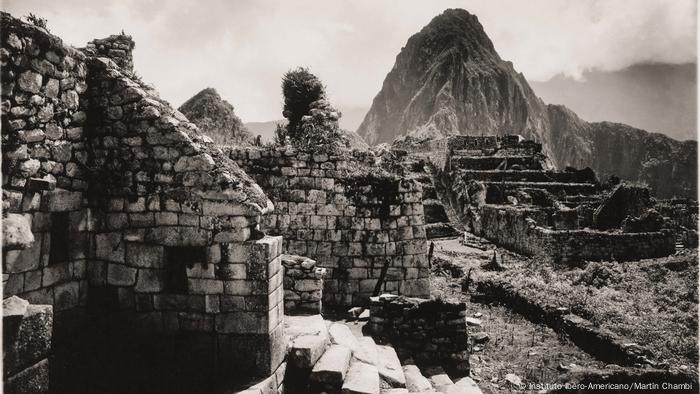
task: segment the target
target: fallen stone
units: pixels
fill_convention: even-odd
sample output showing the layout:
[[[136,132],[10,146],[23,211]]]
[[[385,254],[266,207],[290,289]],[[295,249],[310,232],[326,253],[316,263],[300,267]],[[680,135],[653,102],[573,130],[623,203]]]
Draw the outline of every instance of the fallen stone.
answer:
[[[464,377],[456,381],[454,385],[445,389],[444,394],[481,394],[482,392],[480,388],[472,378],[468,377]]]
[[[430,382],[425,376],[424,377],[416,365],[404,365],[403,368],[403,372],[405,376],[406,383],[406,387],[409,392],[414,392],[429,391],[433,388]]]
[[[377,346],[378,354],[378,369],[381,379],[393,388],[402,388],[406,387],[406,379],[401,364],[395,351],[392,347],[386,346]]]
[[[482,325],[482,321],[479,319],[470,317],[466,317],[465,320],[468,326],[474,326],[478,327]]]
[[[327,336],[317,335],[302,335],[293,340],[290,344],[290,348],[288,354],[290,365],[300,369],[311,369],[323,354],[329,343]]]
[[[365,363],[376,366],[378,363],[378,351],[377,346],[375,342],[372,337],[362,337],[358,340],[359,344],[358,349],[352,355],[357,359]]]
[[[331,345],[314,366],[309,378],[312,386],[323,388],[340,389],[344,380],[349,366],[351,355],[350,349],[344,346],[338,345]]]
[[[366,321],[369,320],[370,316],[370,311],[367,309],[366,309],[359,315],[358,320],[362,321]]]
[[[435,389],[440,392],[445,392],[446,388],[454,384],[448,375],[444,373],[438,374],[430,376],[429,379],[430,382]]]
[[[338,345],[344,346],[353,351],[357,350],[359,344],[357,339],[351,331],[349,327],[344,324],[340,323],[332,323],[328,329],[332,343]]]
[[[478,333],[470,334],[470,337],[473,339],[474,343],[483,343],[487,342],[491,339],[490,338],[488,334],[484,332],[476,332]]]
[[[522,383],[522,379],[518,376],[514,374],[510,373],[511,374],[506,374],[505,379],[507,382],[514,386],[519,387]]]
[[[364,308],[360,307],[351,307],[347,312],[350,317],[354,319],[357,319],[362,312],[363,312]]]
[[[378,371],[376,366],[367,364],[358,360],[353,360],[350,365],[348,372],[342,387],[342,394],[379,394],[379,378]]]

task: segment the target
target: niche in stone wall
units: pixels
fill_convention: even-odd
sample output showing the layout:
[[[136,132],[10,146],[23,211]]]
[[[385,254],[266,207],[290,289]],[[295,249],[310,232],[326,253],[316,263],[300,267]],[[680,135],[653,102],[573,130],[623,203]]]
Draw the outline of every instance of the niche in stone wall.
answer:
[[[69,249],[70,245],[69,234],[69,212],[53,212],[51,216],[50,239],[49,258],[48,264],[50,265],[69,261]]]
[[[165,248],[165,261],[166,277],[165,290],[167,293],[180,294],[188,294],[188,280],[187,269],[192,267],[196,264],[206,264],[206,255],[204,247],[181,246],[171,246]]]

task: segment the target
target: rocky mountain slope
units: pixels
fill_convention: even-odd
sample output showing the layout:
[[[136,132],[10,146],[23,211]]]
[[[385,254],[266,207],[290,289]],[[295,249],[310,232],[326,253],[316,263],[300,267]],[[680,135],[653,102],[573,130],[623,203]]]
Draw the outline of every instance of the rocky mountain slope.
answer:
[[[207,135],[213,139],[215,143],[222,145],[245,145],[253,142],[254,137],[244,125],[239,117],[235,114],[233,106],[225,100],[223,100],[216,90],[212,88],[206,88],[185,102],[179,109],[191,122],[195,124]]]
[[[544,82],[528,81],[536,94],[546,102],[566,105],[586,121],[611,121],[623,123],[653,132],[659,132],[672,138],[681,140],[692,139],[697,140],[697,75],[695,63],[678,64],[655,63],[651,64],[637,64],[617,71],[589,70],[584,72],[579,80],[560,74]]]
[[[695,142],[680,142],[658,134],[652,134],[620,124],[584,122],[574,113],[562,106],[547,105],[535,94],[522,74],[515,71],[512,64],[501,59],[476,16],[462,9],[450,9],[435,18],[418,33],[411,37],[396,59],[395,63],[357,132],[371,144],[393,141],[396,137],[408,134],[418,137],[432,138],[451,134],[488,135],[519,134],[542,143],[544,151],[560,169],[568,165],[580,167],[590,166],[603,177],[613,173],[630,180],[648,182],[662,198],[674,195],[695,196],[697,172],[696,162],[697,146]],[[657,178],[659,171],[664,173],[663,179]]]

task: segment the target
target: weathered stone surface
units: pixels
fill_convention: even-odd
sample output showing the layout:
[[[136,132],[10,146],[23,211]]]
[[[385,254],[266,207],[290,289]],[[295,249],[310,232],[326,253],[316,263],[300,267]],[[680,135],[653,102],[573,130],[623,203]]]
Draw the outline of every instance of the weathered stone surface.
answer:
[[[346,394],[379,394],[379,378],[377,368],[376,366],[367,364],[357,360],[353,360],[351,363],[343,384],[341,393]]]
[[[13,374],[34,364],[47,357],[50,350],[53,325],[53,308],[49,305],[28,305],[25,314],[18,322],[16,317],[3,317],[3,345],[4,355],[3,360],[5,373]]]
[[[45,359],[25,369],[14,375],[7,378],[4,384],[4,394],[34,394],[49,393],[49,363],[48,359]]]
[[[422,374],[418,367],[414,365],[404,365],[403,370],[406,381],[406,387],[409,392],[415,392],[428,391],[432,390],[432,386],[429,380],[425,377]]]
[[[351,355],[351,350],[345,346],[337,345],[331,345],[315,365],[309,378],[313,385],[321,387],[326,387],[339,389],[342,385],[346,375],[349,366]]]
[[[395,350],[389,346],[377,346],[378,352],[378,371],[382,380],[392,387],[399,388],[406,387],[406,379],[402,367]]]
[[[107,276],[107,283],[111,285],[120,286],[132,286],[135,284],[136,280],[137,269],[124,266],[124,265],[112,263],[108,265]]]
[[[39,93],[42,85],[42,75],[38,73],[31,71],[26,71],[21,73],[17,81],[18,87],[22,90],[26,92],[33,93]]]
[[[330,335],[331,342],[334,344],[344,346],[348,348],[354,352],[358,349],[359,343],[357,339],[351,331],[347,325],[340,323],[331,323],[328,330]]]
[[[3,235],[3,249],[7,250],[14,249],[25,249],[30,247],[34,241],[34,237],[31,231],[31,224],[24,215],[16,214],[7,214],[7,216],[2,219]],[[8,271],[11,272],[21,272],[19,271]]]
[[[321,335],[301,335],[290,342],[290,348],[288,354],[290,365],[300,369],[311,369],[323,354],[329,344],[328,338]]]
[[[371,365],[378,366],[378,349],[376,344],[372,337],[364,336],[358,339],[359,347],[353,352],[353,357],[364,363]]]
[[[163,266],[164,250],[162,246],[149,244],[135,243],[126,243],[126,263],[131,266],[149,268],[160,268]]]

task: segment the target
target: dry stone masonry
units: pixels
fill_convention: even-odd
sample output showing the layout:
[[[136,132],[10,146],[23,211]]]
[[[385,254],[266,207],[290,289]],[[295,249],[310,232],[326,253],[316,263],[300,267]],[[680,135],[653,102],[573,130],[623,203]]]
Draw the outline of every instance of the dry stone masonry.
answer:
[[[21,393],[49,393],[49,357],[51,346],[53,322],[53,308],[49,305],[30,305],[27,301],[15,296],[3,299],[3,371],[4,393],[10,394]]]
[[[305,257],[293,255],[281,255],[281,263],[284,268],[284,309],[286,313],[297,311],[320,313],[322,312],[322,302],[323,280],[327,272],[325,268],[316,267],[316,261]]]
[[[255,179],[275,204],[275,212],[265,217],[261,227],[268,233],[284,236],[285,252],[306,256],[317,261],[318,266],[329,270],[324,282],[324,303],[335,305],[349,305],[366,304],[369,297],[380,292],[388,292],[414,296],[427,296],[429,292],[429,272],[426,254],[426,238],[420,185],[413,181],[400,179],[390,174],[384,175],[368,166],[376,160],[371,152],[354,151],[336,155],[302,152],[286,148],[260,149],[230,149],[229,154],[243,169]]]
[[[86,50],[73,49],[42,29],[2,14],[2,80],[3,216],[11,219],[2,229],[9,232],[8,242],[3,244],[3,298],[16,295],[35,303],[52,305],[56,313],[92,305],[90,309],[135,332],[153,335],[187,333],[204,349],[204,357],[217,360],[220,367],[266,377],[278,370],[284,356],[283,319],[283,272],[281,264],[282,238],[265,236],[258,228],[263,216],[274,208],[262,190],[234,163],[154,91],[132,77],[131,38],[122,35],[94,41]]]
[[[395,349],[402,360],[412,358],[418,365],[427,366],[441,365],[456,375],[467,375],[469,371],[469,358],[466,313],[466,304],[460,302],[401,297],[387,294],[371,298],[369,328],[374,338],[390,343]]]

